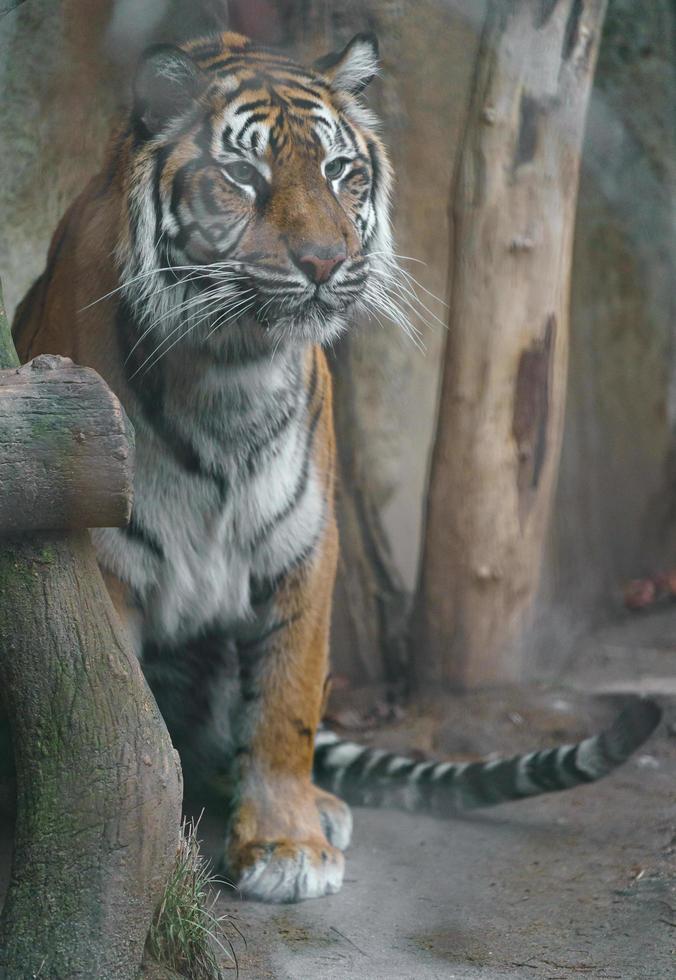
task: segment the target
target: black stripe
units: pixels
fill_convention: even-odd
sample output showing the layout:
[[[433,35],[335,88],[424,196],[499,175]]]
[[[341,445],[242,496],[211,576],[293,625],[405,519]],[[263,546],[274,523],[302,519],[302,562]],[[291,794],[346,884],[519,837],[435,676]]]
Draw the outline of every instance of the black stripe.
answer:
[[[585,773],[577,767],[576,760],[578,746],[576,745],[570,747],[560,760],[559,765],[560,771],[570,778],[577,783],[590,781],[589,775]]]
[[[351,126],[350,126],[345,122],[341,120],[340,127],[342,132],[347,132],[348,140],[356,154],[360,154],[360,148],[355,134]]]
[[[489,802],[498,802],[494,800],[490,785],[485,780],[485,763],[476,762],[468,765],[459,775],[456,785],[461,794],[465,804],[471,806],[474,801]],[[464,798],[469,795],[469,800]]]
[[[230,241],[226,248],[220,250],[220,256],[221,260],[228,258],[235,250],[239,244],[248,226],[248,222],[243,219],[241,227],[237,233],[235,238]]]
[[[306,488],[308,478],[316,428],[320,418],[323,406],[323,398],[314,413],[308,431],[302,467],[291,497],[282,509],[267,522],[259,531],[251,544],[254,551],[276,527],[287,519],[297,506]]]
[[[241,104],[235,111],[235,115],[243,114],[244,112],[251,111],[258,109],[264,106],[269,109],[271,105],[269,98],[264,98]]]
[[[201,159],[192,159],[177,169],[173,177],[170,204],[170,208],[173,216],[178,220],[177,210],[180,196],[184,193],[186,178],[205,165]]]
[[[327,107],[320,101],[313,101],[303,97],[287,96],[286,99],[289,103],[298,108],[309,110],[318,109],[323,110]]]
[[[519,757],[505,760],[486,774],[487,781],[489,779],[494,791],[493,800],[497,802],[519,798],[530,794],[521,792],[517,787]]]
[[[216,197],[215,188],[217,183],[213,174],[208,171],[204,171],[200,174],[199,181],[199,190],[203,203],[210,214],[218,214],[221,206]]]
[[[262,432],[259,438],[252,442],[248,449],[245,459],[245,465],[250,476],[253,476],[261,461],[260,457],[285,431],[296,416],[298,408],[298,401],[290,405],[275,419],[273,424]]]
[[[165,555],[161,544],[146,528],[142,528],[133,513],[130,522],[126,527],[120,529],[124,536],[149,550],[157,559],[164,560]]]
[[[366,167],[362,166],[359,166],[350,170],[348,175],[350,179],[354,179],[362,177],[366,179],[367,182],[370,182],[370,174]]]
[[[142,375],[136,372],[148,355],[145,343],[140,343],[132,350],[140,333],[133,312],[126,300],[122,299],[119,304],[116,316],[117,336],[123,363],[125,367],[128,382],[138,401],[149,424],[171,452],[175,459],[186,472],[214,480],[219,484],[223,482],[221,478],[204,469],[195,448],[179,434],[163,414],[164,392],[164,384],[162,372],[154,368]],[[228,487],[222,486],[221,490],[224,494]]]
[[[323,102],[321,90],[319,86],[314,87],[311,85],[307,85],[295,80],[292,83],[293,88],[302,91],[311,96],[319,102],[321,103],[323,108],[326,108],[326,104]]]
[[[250,580],[250,601],[252,606],[257,607],[270,601],[279,590],[286,579],[300,569],[314,554],[321,532],[304,548],[285,568],[274,576],[260,579],[252,576]]]
[[[194,60],[208,60],[223,52],[223,44],[219,41],[213,41],[188,47],[188,52]]]
[[[162,231],[162,212],[161,189],[161,179],[164,168],[173,148],[172,146],[163,146],[157,151],[154,162],[153,181],[153,202],[155,217],[155,231],[154,242],[159,241]]]
[[[569,764],[572,768],[578,778],[579,782],[584,783],[594,782],[597,777],[596,777],[580,767],[577,762],[577,756],[580,748],[579,744],[574,747],[574,752]]]
[[[334,132],[334,126],[327,120],[321,116],[313,117],[313,121],[325,127],[332,136]]]
[[[254,125],[267,119],[269,114],[266,112],[259,112],[251,115],[238,132],[236,138],[240,145],[242,138],[249,128]]]
[[[391,753],[387,753],[377,761],[369,770],[369,779],[375,782],[382,778],[384,779],[389,778],[398,782],[399,770],[390,777],[388,771],[394,757]]]
[[[354,287],[363,285],[366,281],[368,277],[366,273],[359,275],[355,276],[347,277],[340,282],[339,287],[341,289],[345,287]]]
[[[266,87],[258,76],[251,79],[243,79],[232,92],[227,93],[229,102],[233,103],[244,93],[250,91],[259,91]]]
[[[244,641],[244,640],[237,641],[238,652],[248,654],[254,652],[260,652],[271,638],[283,630],[286,629],[300,618],[302,613],[298,612],[290,616],[276,621],[269,627],[260,634],[252,639]]]
[[[371,197],[374,202],[380,186],[382,174],[377,154],[377,149],[376,144],[372,141],[368,141],[367,145],[372,169],[372,176],[371,180],[372,186],[372,192]]]
[[[564,788],[557,763],[558,748],[554,748],[550,750],[545,750],[538,753],[533,761],[533,766],[531,778],[542,791],[547,792],[555,791]]]
[[[296,79],[301,79],[306,83],[325,91],[330,87],[327,83],[315,76],[310,75],[306,70],[289,62],[287,65],[280,66],[281,70],[274,70],[270,73],[277,83],[285,83],[293,85],[298,84]],[[288,79],[284,76],[291,76]]]
[[[299,284],[292,283],[276,280],[264,280],[256,276],[256,286],[259,291],[263,292],[267,295],[278,295],[278,297],[301,294],[305,292],[305,287]]]
[[[294,76],[298,75],[315,85],[315,81],[306,71],[278,53],[253,50],[248,51],[240,50],[214,62],[204,69],[209,72],[216,72],[220,74],[227,70],[233,73],[240,71],[255,71],[261,76],[278,80],[286,74]]]
[[[309,119],[313,120],[318,117],[313,116],[309,117],[300,114],[287,107],[286,114],[286,118],[288,122],[295,124],[300,127],[304,127]]]
[[[362,781],[364,775],[364,771],[369,762],[372,755],[372,751],[365,747],[358,756],[346,767],[342,770],[341,791],[348,797],[355,798],[355,794],[358,796],[362,794],[365,788]]]
[[[311,372],[307,390],[306,405],[309,407],[313,400],[316,391],[318,378],[318,360],[316,347],[312,347],[312,361]]]
[[[227,124],[224,129],[221,138],[222,143],[225,148],[234,151],[238,150],[236,143],[232,140],[233,129],[231,125]]]
[[[215,72],[220,73],[226,69],[230,69],[236,66],[241,69],[244,68],[258,68],[258,66],[250,63],[247,65],[243,59],[242,52],[235,54],[230,54],[223,58],[212,62],[205,70],[209,72]]]

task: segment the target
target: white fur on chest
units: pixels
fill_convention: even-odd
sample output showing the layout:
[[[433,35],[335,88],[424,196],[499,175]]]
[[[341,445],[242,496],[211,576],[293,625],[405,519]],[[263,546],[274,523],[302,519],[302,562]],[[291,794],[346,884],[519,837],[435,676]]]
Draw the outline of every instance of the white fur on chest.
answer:
[[[95,541],[102,563],[135,588],[143,603],[144,637],[159,643],[178,642],[214,626],[229,627],[251,619],[250,580],[273,578],[291,566],[315,541],[321,529],[325,508],[320,482],[311,462],[307,466],[308,414],[302,401],[292,421],[257,462],[252,474],[241,462],[241,454],[223,452],[219,459],[223,479],[220,484],[208,476],[190,474],[170,452],[152,428],[137,420],[137,463],[134,510],[136,520],[151,533],[165,555],[161,560],[112,531],[96,532]],[[208,452],[212,458],[217,451],[219,416],[210,418]],[[269,375],[265,392],[274,394],[274,376]],[[228,413],[223,413],[222,423],[225,436],[228,431]],[[243,378],[260,384],[262,378]]]

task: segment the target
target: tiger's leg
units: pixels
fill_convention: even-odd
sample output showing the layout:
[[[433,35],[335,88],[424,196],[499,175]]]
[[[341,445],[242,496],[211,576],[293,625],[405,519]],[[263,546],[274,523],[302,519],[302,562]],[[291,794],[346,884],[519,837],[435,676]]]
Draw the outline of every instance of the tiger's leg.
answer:
[[[243,696],[249,702],[247,747],[240,753],[240,786],[238,803],[232,817],[226,844],[226,864],[229,874],[245,896],[262,900],[288,902],[337,892],[342,884],[344,859],[340,849],[348,845],[351,829],[350,809],[340,800],[312,785],[311,776],[315,733],[319,722],[327,671],[330,605],[335,557],[335,529],[329,528],[322,555],[315,557],[313,567],[299,569],[284,585],[276,602],[277,618],[261,652],[260,643],[240,646]]]

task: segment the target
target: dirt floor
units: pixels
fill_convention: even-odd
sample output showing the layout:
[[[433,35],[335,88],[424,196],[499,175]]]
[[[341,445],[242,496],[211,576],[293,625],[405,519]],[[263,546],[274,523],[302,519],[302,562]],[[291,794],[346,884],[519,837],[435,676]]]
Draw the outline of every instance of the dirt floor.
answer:
[[[369,714],[374,692],[344,692],[333,711],[340,722],[360,729],[358,738],[388,747],[471,758],[499,751],[507,754],[584,736],[609,719],[622,692],[641,690],[656,695],[666,710],[660,730],[628,764],[604,782],[565,793],[499,807],[450,821],[363,809],[355,811],[355,832],[341,894],[296,906],[269,907],[241,902],[224,891],[220,907],[233,915],[247,943],[234,936],[242,980],[450,980],[454,978],[560,980],[668,980],[676,975],[676,610],[674,606],[621,620],[583,642],[565,674],[576,683],[548,683],[525,691],[489,692],[463,699],[448,699],[432,713],[383,720],[383,707]],[[205,819],[201,827],[207,847],[217,847],[217,822]],[[0,844],[0,877],[7,874],[8,840]]]

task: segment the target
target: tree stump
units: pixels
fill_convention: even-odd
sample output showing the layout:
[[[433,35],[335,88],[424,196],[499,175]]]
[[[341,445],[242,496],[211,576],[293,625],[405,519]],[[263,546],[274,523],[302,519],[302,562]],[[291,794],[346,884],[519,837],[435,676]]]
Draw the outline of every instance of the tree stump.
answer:
[[[566,388],[570,276],[579,166],[586,111],[606,5],[605,0],[492,0],[482,39],[452,203],[453,227],[449,324],[436,440],[433,452],[421,573],[410,661],[416,684],[468,687],[516,679],[520,675],[522,644],[538,584],[548,518],[558,469]]]
[[[174,861],[179,830],[181,795],[180,766],[161,717],[109,599],[85,530],[90,525],[123,526],[130,517],[132,452],[131,433],[119,403],[95,372],[75,367],[62,358],[41,358],[20,369],[0,302],[0,376],[0,693],[11,731],[17,779],[17,815],[11,881],[0,921],[0,979],[9,980],[38,976],[43,980],[136,980],[149,925]]]
[[[74,528],[125,526],[131,516],[133,433],[119,402],[98,374],[91,369],[75,366],[69,359],[53,355],[40,355],[22,367],[0,373],[0,472],[2,479],[2,493],[0,497],[0,530],[4,533],[33,530],[66,530]]]

